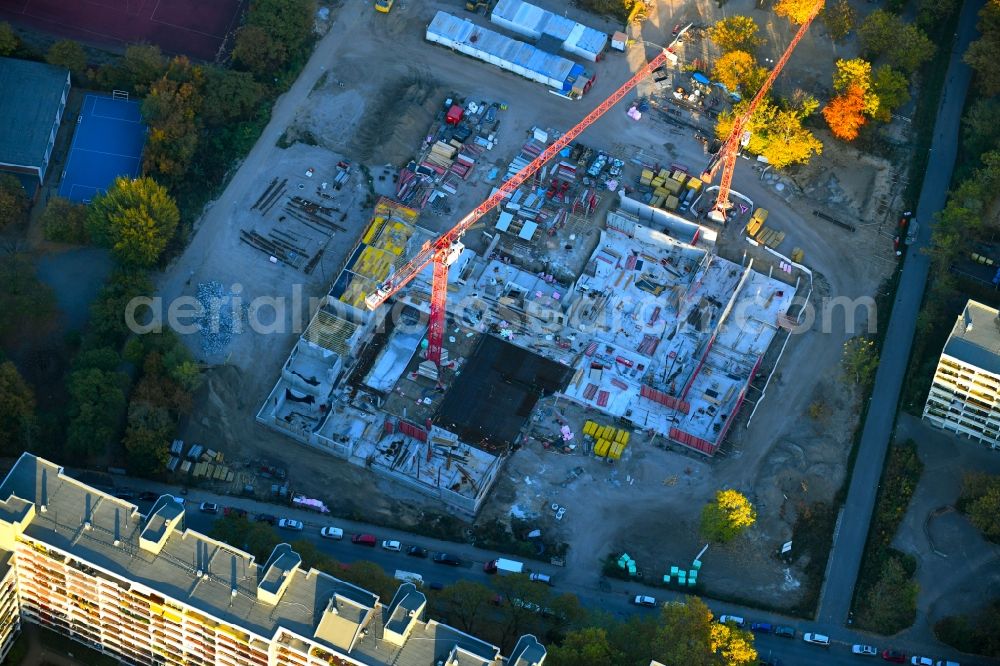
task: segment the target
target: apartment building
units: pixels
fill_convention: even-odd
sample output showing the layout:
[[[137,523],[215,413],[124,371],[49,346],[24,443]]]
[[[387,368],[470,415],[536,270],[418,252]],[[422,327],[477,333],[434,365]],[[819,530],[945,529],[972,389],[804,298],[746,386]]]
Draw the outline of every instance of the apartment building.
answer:
[[[313,569],[303,570],[301,557],[287,544],[278,545],[263,566],[245,552],[184,527],[185,508],[179,499],[166,494],[143,516],[134,505],[101,492],[65,475],[59,466],[25,452],[0,486],[0,645],[6,651],[22,620],[37,623],[132,665],[245,666],[542,666],[546,652],[533,635],[522,636],[509,656],[500,655],[500,648],[431,619],[424,619],[427,599],[413,584],[403,583],[387,603],[372,593]]]
[[[969,437],[993,448],[1000,448],[1000,321],[997,310],[969,299],[963,312],[958,318],[941,354],[923,413],[923,418],[934,425]]]

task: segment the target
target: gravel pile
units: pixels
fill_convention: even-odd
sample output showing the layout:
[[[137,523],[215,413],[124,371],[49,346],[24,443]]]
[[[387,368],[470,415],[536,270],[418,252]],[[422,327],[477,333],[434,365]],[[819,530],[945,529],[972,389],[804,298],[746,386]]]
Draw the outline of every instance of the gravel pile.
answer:
[[[203,307],[203,315],[198,322],[202,338],[202,349],[207,354],[215,354],[223,352],[231,341],[234,333],[241,333],[246,314],[246,305],[236,306],[233,302],[234,293],[228,292],[220,282],[213,281],[198,284],[196,297]]]

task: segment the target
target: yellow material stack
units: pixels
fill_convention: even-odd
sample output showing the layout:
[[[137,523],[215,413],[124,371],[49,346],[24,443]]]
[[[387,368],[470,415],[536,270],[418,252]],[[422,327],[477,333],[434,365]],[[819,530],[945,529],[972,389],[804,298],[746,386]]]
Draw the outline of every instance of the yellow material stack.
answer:
[[[628,443],[630,435],[628,431],[605,425],[601,425],[591,421],[586,421],[584,425],[584,434],[594,439],[594,455],[601,457],[606,457],[610,460],[619,460]]]

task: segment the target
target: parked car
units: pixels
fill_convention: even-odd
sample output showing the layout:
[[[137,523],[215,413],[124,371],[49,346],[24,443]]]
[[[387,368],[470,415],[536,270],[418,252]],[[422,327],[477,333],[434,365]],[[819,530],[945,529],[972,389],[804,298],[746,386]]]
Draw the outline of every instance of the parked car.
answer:
[[[743,617],[732,615],[723,615],[718,618],[718,622],[722,624],[731,624],[737,627],[742,628],[746,625],[745,620]]]
[[[223,512],[224,516],[234,516],[242,518],[246,518],[248,514],[247,510],[234,507],[224,507]]]
[[[416,545],[410,546],[407,550],[407,555],[415,557],[425,558],[428,556],[428,552],[425,548]]]
[[[852,646],[852,652],[853,654],[869,656],[878,656],[878,651],[874,646],[861,644],[856,644]]]
[[[430,582],[429,585],[430,589],[435,590],[443,590],[445,586],[442,583],[438,582]]]
[[[376,537],[371,534],[357,534],[352,537],[351,541],[355,544],[373,547],[376,545],[377,541]]]
[[[219,509],[218,505],[214,503],[206,502],[202,502],[199,506],[199,511],[206,513],[214,514],[218,513]]]
[[[343,538],[344,534],[343,529],[332,526],[327,526],[320,529],[321,537],[331,539],[339,540]]]
[[[749,629],[753,632],[758,633],[768,634],[772,632],[773,628],[770,623],[752,623]]]
[[[548,574],[540,573],[531,573],[529,576],[529,580],[544,583],[549,585],[553,585],[552,579]]]
[[[805,642],[825,647],[830,647],[830,640],[828,636],[821,634],[809,632],[802,635]]]
[[[269,514],[258,514],[255,520],[258,522],[264,522],[269,524],[273,526],[277,523],[278,519],[274,516]]]
[[[453,566],[461,565],[461,560],[455,556],[447,553],[442,552],[434,555],[433,560],[436,563],[445,564]]]
[[[934,666],[934,662],[931,658],[925,657],[913,656],[911,659],[911,664],[914,666]]]
[[[134,490],[126,489],[122,488],[115,491],[114,496],[119,499],[126,500],[131,500],[136,499],[137,495]]]
[[[303,531],[303,523],[299,521],[292,519],[283,518],[278,521],[278,528],[296,531]]]
[[[795,638],[797,632],[794,628],[786,625],[776,625],[773,631],[774,635],[781,637],[788,638]]]
[[[936,666],[961,666],[958,662],[947,660],[938,660]]]
[[[656,601],[654,597],[643,595],[638,595],[634,597],[633,602],[636,605],[647,607],[656,607]]]
[[[138,499],[142,501],[151,501],[155,502],[160,496],[160,494],[155,492],[145,491],[138,494]]]
[[[900,651],[892,649],[887,649],[882,652],[882,659],[892,663],[905,663],[905,654]]]
[[[381,544],[383,549],[394,552],[401,552],[401,542],[397,540],[383,540]]]

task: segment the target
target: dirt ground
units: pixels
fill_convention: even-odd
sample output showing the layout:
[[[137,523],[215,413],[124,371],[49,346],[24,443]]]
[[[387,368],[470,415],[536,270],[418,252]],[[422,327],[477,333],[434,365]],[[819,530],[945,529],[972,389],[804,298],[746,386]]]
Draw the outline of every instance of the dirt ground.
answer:
[[[636,434],[621,462],[611,467],[579,453],[561,455],[531,442],[511,458],[481,518],[534,515],[544,527],[570,543],[567,575],[592,584],[600,558],[620,548],[653,569],[689,562],[703,545],[696,532],[700,508],[717,489],[730,487],[748,493],[759,511],[758,524],[750,537],[734,546],[709,548],[702,580],[708,591],[734,592],[775,605],[793,605],[801,586],[800,569],[783,567],[771,555],[789,537],[800,503],[830,500],[841,484],[857,411],[856,399],[840,379],[841,348],[863,322],[846,331],[843,311],[818,317],[809,332],[792,337],[752,423],[733,429],[721,455],[711,460],[661,448],[662,440]],[[335,10],[333,27],[250,156],[221,199],[208,210],[190,247],[159,281],[164,295],[190,294],[199,281],[241,282],[248,294],[289,294],[293,284],[304,284],[307,295],[323,293],[366,220],[366,185],[356,176],[343,196],[348,232],[335,235],[319,268],[308,276],[290,267],[270,264],[265,255],[239,242],[238,230],[256,219],[250,208],[274,174],[299,183],[306,168],[329,169],[342,157],[367,164],[380,175],[384,164],[398,166],[417,150],[435,107],[448,94],[507,102],[497,143],[486,163],[504,168],[533,126],[565,129],[616,88],[642,60],[641,45],[624,56],[612,53],[594,66],[599,80],[584,101],[568,102],[523,79],[424,42],[424,29],[437,9],[461,13],[455,2],[397,3],[390,15],[377,14],[366,5],[347,4]],[[809,167],[781,177],[740,160],[733,187],[771,211],[768,225],[788,233],[780,252],[801,248],[814,275],[814,298],[871,296],[893,268],[891,229],[903,177],[885,163],[840,146],[820,131],[826,149]],[[253,416],[270,389],[298,333],[276,335],[244,334],[214,358],[202,358],[213,365],[183,437],[222,450],[230,461],[266,459],[287,468],[293,487],[329,496],[335,487],[335,511],[413,526],[432,504],[359,468],[320,454],[255,424]],[[683,131],[667,132],[661,123],[628,120],[621,107],[608,113],[581,137],[589,145],[608,150],[627,149],[699,166],[706,159],[701,145]],[[737,0],[717,9],[715,2],[661,2],[636,37],[661,44],[669,40],[669,29],[684,18],[709,23],[724,15],[751,14],[765,27],[770,47],[783,48],[791,34],[784,21],[752,8],[752,0]],[[795,55],[784,76],[790,85],[818,91],[828,86],[834,58],[853,54],[853,44],[833,45],[818,25]],[[558,415],[579,432],[588,413],[550,398],[538,407],[536,428],[552,427]],[[474,206],[489,192],[490,184],[477,176],[447,204],[456,215]],[[726,229],[719,251],[738,262],[746,245],[736,229]],[[560,2],[542,2],[598,28],[617,29]],[[428,212],[420,224],[435,231],[450,227],[455,215]],[[286,136],[312,136],[318,146],[298,144],[283,150],[273,144],[290,129]],[[813,215],[815,209],[857,226],[853,234]],[[814,400],[827,405],[825,419],[813,422],[806,413]],[[565,517],[557,522],[548,507],[555,502],[568,508]]]

